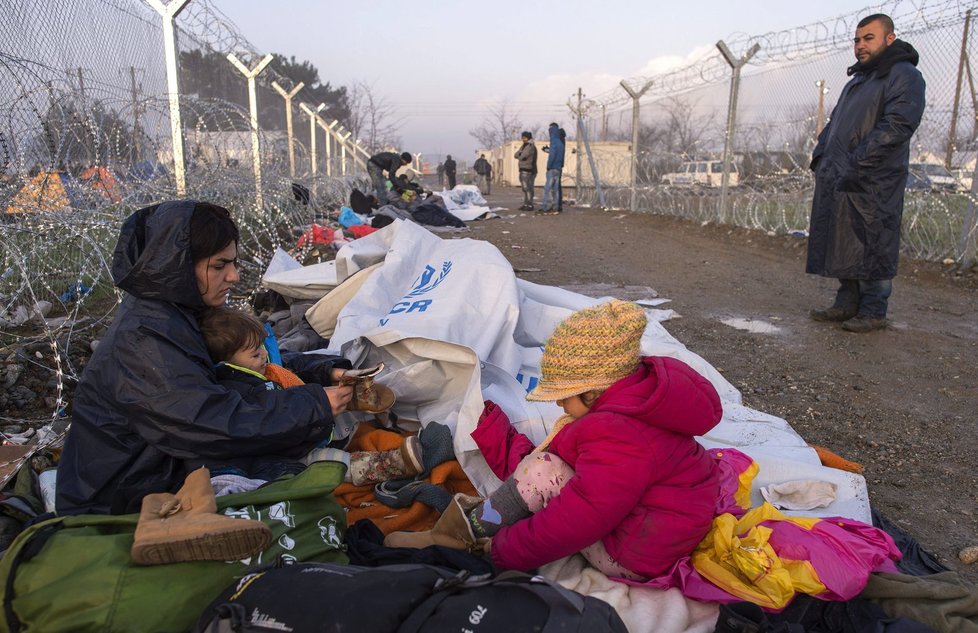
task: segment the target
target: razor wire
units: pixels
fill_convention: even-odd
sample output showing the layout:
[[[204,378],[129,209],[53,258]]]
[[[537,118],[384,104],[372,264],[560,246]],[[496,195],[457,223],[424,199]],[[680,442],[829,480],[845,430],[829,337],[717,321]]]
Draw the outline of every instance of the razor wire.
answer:
[[[16,433],[55,423],[70,411],[71,390],[121,298],[111,279],[111,257],[122,221],[136,209],[176,197],[169,105],[160,16],[142,0],[37,0],[14,3],[0,12],[0,243],[0,440],[23,441]],[[260,287],[260,278],[276,248],[284,248],[302,262],[313,246],[297,247],[298,238],[312,222],[328,222],[326,211],[345,202],[353,186],[365,189],[364,176],[333,157],[329,164],[319,155],[320,172],[314,174],[309,145],[310,119],[301,116],[298,98],[293,106],[297,129],[293,140],[296,174],[290,174],[288,140],[282,130],[258,130],[263,206],[257,209],[249,111],[227,100],[180,94],[188,198],[216,202],[230,209],[240,229],[241,280],[234,300],[248,304]],[[176,20],[178,53],[198,50],[222,59],[232,53],[249,66],[264,56],[208,0],[193,0]],[[270,67],[259,78],[260,86],[275,83],[289,91],[299,83]],[[323,166],[346,176],[326,177]],[[296,181],[304,187],[304,196],[294,191]],[[245,79],[241,76],[236,90],[245,91]]]
[[[0,425],[51,420],[64,412],[94,339],[111,317],[120,298],[109,275],[119,224],[136,208],[177,197],[160,16],[142,0],[24,0],[0,12],[0,312]],[[758,43],[760,48],[744,69],[734,148],[739,171],[723,221],[772,233],[806,234],[813,183],[807,165],[818,125],[816,81],[825,81],[823,120],[846,80],[845,67],[851,64],[851,38],[860,16],[879,10],[894,17],[898,33],[921,51],[921,67],[928,82],[928,109],[914,142],[915,156],[940,155],[952,118],[951,104],[964,14],[974,5],[960,1],[891,0],[869,10],[850,13],[793,29],[756,36],[737,34],[724,40],[736,55]],[[263,207],[257,209],[249,112],[227,99],[180,94],[188,198],[216,201],[232,210],[242,232],[240,301],[247,302],[259,287],[259,278],[276,246],[292,250],[300,260],[307,254],[296,247],[298,234],[329,207],[344,202],[363,174],[332,178],[314,170],[309,118],[294,104],[296,177],[290,174],[287,137],[279,129],[258,129]],[[691,162],[712,164],[723,150],[730,68],[717,52],[670,72],[626,80],[631,85],[653,82],[642,102],[636,195],[639,211],[676,214],[699,222],[717,222],[717,189],[713,186],[677,185],[668,178]],[[627,207],[630,196],[630,103],[626,92],[616,88],[581,104],[590,137],[621,141],[594,144],[608,206]],[[956,257],[969,194],[955,191],[909,191],[905,208],[903,252],[928,259]],[[192,0],[176,20],[178,53],[196,51],[221,57],[233,54],[250,68],[264,56],[209,0]],[[956,122],[963,135],[953,154],[963,163],[975,146],[974,88],[968,85]],[[256,78],[260,86],[278,85],[289,91],[298,84],[272,66]],[[593,203],[590,170],[584,169],[577,202]],[[296,180],[307,188],[311,204],[303,204],[292,190]],[[24,375],[39,367],[44,378],[26,384]],[[243,76],[226,89],[244,93]],[[326,167],[343,172],[334,155]],[[595,113],[601,108],[601,135]]]
[[[699,222],[723,222],[771,233],[806,236],[814,183],[808,164],[820,124],[827,122],[836,99],[847,81],[846,68],[854,63],[851,40],[859,18],[880,11],[894,18],[898,37],[907,40],[920,52],[920,68],[927,83],[927,105],[920,127],[911,142],[911,177],[904,207],[901,251],[912,258],[967,263],[969,248],[973,254],[978,235],[971,214],[978,199],[971,191],[978,147],[978,103],[972,71],[977,61],[973,44],[976,15],[972,15],[967,41],[962,42],[966,17],[977,4],[953,1],[910,3],[898,0],[804,27],[755,37],[736,35],[725,42],[736,55],[758,44],[740,79],[733,149],[737,170],[728,193],[729,205],[721,214],[719,181],[676,172],[723,159],[731,69],[718,51],[675,71],[625,80],[631,87],[652,83],[641,103],[640,137],[637,152],[636,210],[675,215]],[[631,139],[631,98],[620,87],[583,102],[590,135],[623,142]],[[627,176],[632,155],[610,143],[597,143],[592,153],[600,166],[607,206],[628,208],[632,193]],[[929,183],[922,171],[939,167],[950,155],[953,169],[941,183]],[[584,171],[578,200],[586,204],[597,205],[593,179]],[[953,110],[960,66],[964,71],[957,110]]]

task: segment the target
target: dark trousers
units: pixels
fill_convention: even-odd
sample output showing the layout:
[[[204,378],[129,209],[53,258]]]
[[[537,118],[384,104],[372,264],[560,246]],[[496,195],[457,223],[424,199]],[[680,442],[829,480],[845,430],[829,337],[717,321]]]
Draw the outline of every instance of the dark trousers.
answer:
[[[888,305],[888,299],[892,292],[892,279],[878,280],[867,280],[839,279],[840,286],[837,292],[834,307],[845,310],[856,309],[858,315],[876,318],[882,318],[886,317]]]
[[[448,189],[453,189],[456,185],[456,172],[446,172],[446,175],[448,183]]]

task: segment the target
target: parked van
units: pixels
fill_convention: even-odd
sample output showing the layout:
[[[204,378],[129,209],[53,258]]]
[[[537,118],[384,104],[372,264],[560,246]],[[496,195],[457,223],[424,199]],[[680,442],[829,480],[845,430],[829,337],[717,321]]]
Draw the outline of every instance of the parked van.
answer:
[[[662,183],[667,185],[688,186],[718,187],[722,186],[723,170],[723,161],[719,160],[684,161],[677,172],[664,174],[661,179]],[[732,162],[728,182],[728,186],[737,186],[739,182],[739,176],[736,163]]]
[[[930,182],[932,190],[955,191],[964,190],[963,186],[954,175],[941,164],[931,163],[909,163],[909,171],[911,175],[921,177]]]

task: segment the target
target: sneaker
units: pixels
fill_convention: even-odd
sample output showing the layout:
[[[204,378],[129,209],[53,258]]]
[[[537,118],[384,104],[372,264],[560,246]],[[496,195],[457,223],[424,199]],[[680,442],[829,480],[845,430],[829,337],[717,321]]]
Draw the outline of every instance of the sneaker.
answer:
[[[885,329],[888,323],[885,317],[876,317],[864,315],[858,315],[843,322],[841,326],[846,331],[858,333],[863,333],[872,331]]]
[[[854,309],[842,309],[834,306],[824,310],[811,310],[809,314],[812,320],[822,322],[844,322],[856,316],[857,311]]]

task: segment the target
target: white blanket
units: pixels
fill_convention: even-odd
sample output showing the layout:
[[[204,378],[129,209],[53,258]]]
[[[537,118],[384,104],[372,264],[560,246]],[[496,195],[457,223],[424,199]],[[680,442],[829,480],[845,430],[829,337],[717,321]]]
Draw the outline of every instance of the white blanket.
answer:
[[[361,269],[380,263],[352,297],[342,293],[328,294],[305,315],[317,332],[332,331],[329,352],[342,354],[358,365],[383,361],[388,369],[377,379],[399,395],[394,411],[402,418],[422,423],[437,421],[452,427],[457,457],[476,488],[485,495],[499,485],[470,437],[487,399],[496,402],[520,431],[540,442],[562,410],[552,403],[527,403],[525,395],[538,379],[543,344],[556,325],[573,311],[605,301],[518,279],[504,256],[489,242],[470,239],[443,239],[416,224],[399,221],[340,249],[334,267],[339,282]],[[650,310],[650,320],[641,342],[643,354],[670,356],[686,362],[714,384],[723,402],[724,414],[720,424],[699,440],[707,447],[735,446],[757,460],[761,471],[754,483],[753,502],[761,503],[759,487],[799,479],[828,481],[838,486],[838,498],[826,507],[804,513],[809,516],[843,516],[869,523],[871,518],[865,480],[859,475],[823,467],[816,454],[785,420],[744,406],[739,392],[711,365],[674,338],[659,321],[660,311]]]
[[[575,555],[546,565],[539,570],[542,575],[556,581],[564,587],[605,601],[614,607],[630,633],[710,633],[715,630],[719,609],[717,604],[699,602],[685,598],[678,588],[665,590],[627,585],[610,579],[600,572],[588,566],[583,556]]]

